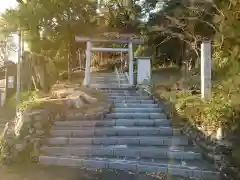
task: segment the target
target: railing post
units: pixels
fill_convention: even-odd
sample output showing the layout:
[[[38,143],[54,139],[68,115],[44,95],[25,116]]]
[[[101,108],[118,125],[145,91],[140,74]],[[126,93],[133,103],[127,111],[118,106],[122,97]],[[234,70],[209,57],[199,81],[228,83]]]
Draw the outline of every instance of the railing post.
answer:
[[[129,63],[129,84],[132,85],[133,85],[133,44],[131,40],[128,44],[128,49]]]
[[[91,60],[91,51],[92,45],[91,41],[87,41],[86,57],[86,64],[85,73],[84,84],[83,82],[84,86],[88,86],[90,82],[90,76]]]

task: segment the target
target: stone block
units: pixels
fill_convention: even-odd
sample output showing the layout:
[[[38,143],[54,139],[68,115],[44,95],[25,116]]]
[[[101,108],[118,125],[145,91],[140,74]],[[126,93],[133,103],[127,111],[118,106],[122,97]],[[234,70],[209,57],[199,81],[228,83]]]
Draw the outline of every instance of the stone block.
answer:
[[[130,120],[120,119],[122,120],[119,119],[117,120],[116,121],[116,126],[134,126],[135,125],[135,121],[134,120]]]
[[[117,127],[115,130],[117,131],[117,135],[120,136],[137,136],[139,131],[138,129],[134,129],[123,127]]]
[[[55,138],[48,138],[47,140],[49,144],[56,145],[64,145],[68,144],[68,138],[64,137],[57,137]]]
[[[113,145],[117,144],[117,139],[113,137],[108,137],[110,138],[94,138],[93,140],[93,144],[96,145]]]
[[[82,167],[82,163],[83,164],[81,159],[67,158],[59,158],[58,161],[58,165],[60,166],[75,167]]]
[[[96,126],[97,122],[95,121],[79,121],[81,122],[76,122],[78,123],[78,126],[83,127],[92,127]],[[77,124],[76,124],[76,125],[77,125]]]
[[[47,165],[58,165],[58,159],[55,157],[41,156],[40,155],[39,160],[40,164]]]
[[[106,160],[82,160],[82,163],[83,167],[93,169],[97,169],[104,168],[108,167],[108,164]]]
[[[189,169],[185,168],[178,168],[168,167],[167,169],[167,173],[170,175],[175,176],[188,177],[192,177],[191,170],[189,172]],[[185,176],[188,174],[190,176]]]
[[[118,160],[117,161],[113,161],[109,162],[108,167],[111,169],[124,170],[133,171],[137,171],[137,164],[134,164],[129,161],[130,162]]]
[[[127,148],[119,147],[115,147],[114,150],[114,156],[121,157],[131,157],[136,158],[140,157],[140,154],[138,150],[135,150],[129,149],[126,147]]]
[[[169,120],[165,119],[155,119],[153,120],[154,122],[154,126],[159,126],[166,125],[170,125],[171,123]]]
[[[144,165],[140,164],[137,166],[137,170],[138,172],[142,172],[146,173],[146,172],[150,173],[157,172],[164,172],[165,173],[166,169],[165,171],[166,167],[165,169],[163,167],[162,171],[160,170],[162,169],[158,169],[160,168],[156,166]]]
[[[161,113],[150,113],[149,115],[150,119],[166,119],[166,118],[165,114]]]
[[[94,129],[90,129],[86,130],[72,130],[72,137],[90,137],[94,136]]]
[[[220,173],[215,171],[207,170],[202,170],[201,175],[202,173],[202,179],[213,180],[220,179]],[[198,176],[200,174],[198,172],[194,171],[193,173],[194,177]]]
[[[91,138],[69,138],[69,144],[72,145],[91,145],[93,141],[93,139]]]
[[[140,103],[143,104],[154,104],[154,101],[152,100],[140,100]]]
[[[113,156],[114,154],[114,152],[113,147],[108,147],[110,148],[96,148],[90,149],[92,155],[99,156]]]
[[[96,126],[115,126],[115,124],[116,120],[104,120],[102,121],[98,121],[96,122]]]
[[[146,137],[140,137],[140,145],[164,145],[164,139],[163,139],[159,137],[160,138],[150,137],[152,138]]]
[[[116,136],[117,135],[117,131],[115,129],[111,128],[96,128],[95,131],[95,136]]]
[[[144,128],[140,130],[138,130],[138,135],[141,136],[150,136],[159,135],[160,133],[159,134],[159,129],[155,128]]]
[[[173,138],[171,143],[175,145],[188,145],[189,143],[188,138],[186,137],[182,137],[178,138]],[[169,145],[169,144],[170,143],[166,144]]]
[[[138,126],[153,126],[154,125],[154,121],[149,119],[142,119],[144,120],[139,120],[135,121],[135,125]]]
[[[71,137],[72,134],[71,131],[65,130],[51,130],[50,132],[51,136],[56,137]]]
[[[115,144],[122,145],[139,145],[139,138],[138,137],[132,138],[126,138],[122,137],[124,138],[117,138],[117,143]]]
[[[132,113],[132,118],[137,119],[149,119],[149,113]]]
[[[150,148],[148,149],[141,149],[140,152],[140,157],[149,158],[159,158],[163,159],[167,157],[167,150],[159,149],[154,149],[156,148],[150,149]]]

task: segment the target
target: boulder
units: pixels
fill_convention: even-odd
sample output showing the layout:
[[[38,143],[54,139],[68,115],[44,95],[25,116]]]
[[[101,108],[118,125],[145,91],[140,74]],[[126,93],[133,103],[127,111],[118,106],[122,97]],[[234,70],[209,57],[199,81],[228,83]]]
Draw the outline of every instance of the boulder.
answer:
[[[83,104],[85,104],[83,100],[82,99],[82,92],[76,92],[72,94],[67,96],[66,98],[67,100],[66,99],[66,103],[68,107],[69,108],[77,108],[77,109],[82,107]]]

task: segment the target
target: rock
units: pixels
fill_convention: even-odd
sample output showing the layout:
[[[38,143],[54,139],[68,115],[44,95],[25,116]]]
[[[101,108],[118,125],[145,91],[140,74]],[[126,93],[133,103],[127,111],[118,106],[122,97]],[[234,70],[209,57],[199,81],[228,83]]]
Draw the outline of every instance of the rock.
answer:
[[[97,99],[90,96],[85,93],[84,92],[81,96],[84,101],[88,103],[92,104],[97,102]]]
[[[55,97],[60,98],[64,98],[71,94],[73,94],[75,92],[74,88],[64,88],[66,89],[61,89],[53,91],[52,90],[52,95]]]
[[[76,93],[74,93],[66,97],[67,99],[67,106],[70,108],[81,108],[82,105],[85,104],[81,97],[82,97],[82,92],[78,93],[80,92]]]
[[[25,144],[21,143],[23,144],[15,144],[15,148],[18,152],[22,152],[24,150],[25,146]]]
[[[35,130],[34,128],[30,128],[29,130],[29,134],[32,134],[36,131]]]
[[[35,122],[37,123],[33,124],[33,127],[37,129],[42,129],[43,125],[39,122]]]
[[[45,133],[44,130],[36,130],[36,134],[40,136],[44,134]]]
[[[37,139],[32,139],[33,144],[32,145],[31,158],[33,162],[38,161],[38,158],[40,153],[39,148],[41,140],[40,138],[35,138]]]
[[[2,134],[2,136],[4,139],[7,134],[9,129],[9,123],[6,123],[5,126],[4,130]]]

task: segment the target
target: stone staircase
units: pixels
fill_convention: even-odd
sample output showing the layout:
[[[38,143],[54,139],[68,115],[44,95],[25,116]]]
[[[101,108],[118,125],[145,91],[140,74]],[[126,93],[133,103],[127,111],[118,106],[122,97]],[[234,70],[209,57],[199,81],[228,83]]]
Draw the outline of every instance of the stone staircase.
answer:
[[[114,102],[114,107],[111,113],[107,114],[104,120],[80,121],[78,119],[69,121],[56,121],[50,133],[50,137],[46,139],[46,143],[42,146],[41,150],[42,154],[39,159],[40,164],[78,167],[95,168],[104,168],[133,171],[138,172],[151,172],[165,173],[171,176],[183,177],[202,180],[216,180],[220,178],[219,173],[214,170],[213,166],[202,160],[202,156],[199,150],[193,146],[186,136],[183,135],[179,129],[171,127],[171,120],[167,119],[160,105],[154,103],[154,100],[149,96],[142,94],[134,88],[128,87],[126,78],[121,73],[120,77],[124,83],[119,89],[115,74],[98,74],[98,76],[92,76],[91,82],[93,87],[98,87],[109,96],[109,100]]]

